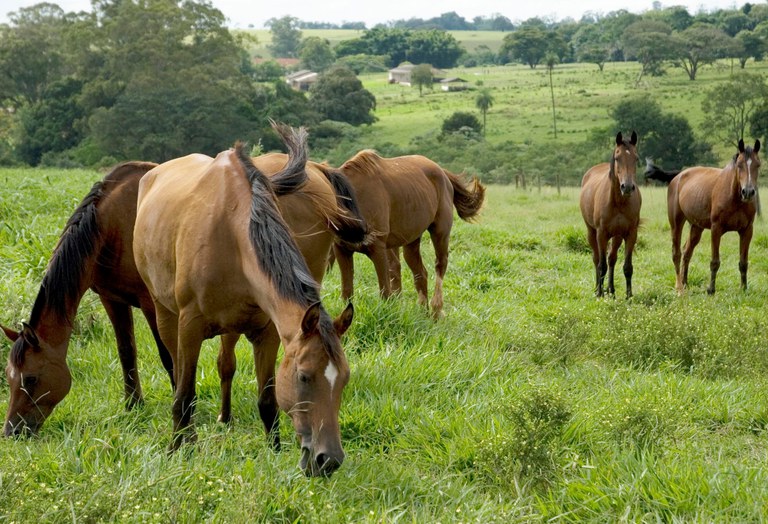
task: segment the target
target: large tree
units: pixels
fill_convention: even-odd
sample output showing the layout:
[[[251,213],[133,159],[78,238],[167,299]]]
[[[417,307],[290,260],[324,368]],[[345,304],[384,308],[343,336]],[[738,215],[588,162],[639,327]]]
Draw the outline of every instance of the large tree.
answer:
[[[10,24],[0,25],[0,101],[7,107],[17,108],[40,101],[50,85],[72,72],[67,63],[69,49],[67,35],[74,22],[73,16],[66,14],[57,4],[41,3],[20,10],[9,15]]]
[[[271,39],[270,50],[275,57],[297,57],[302,36],[302,32],[299,28],[299,19],[289,16],[285,16],[280,18],[271,18],[264,24],[270,28]]]
[[[742,72],[730,80],[720,84],[708,91],[702,103],[702,108],[706,115],[702,125],[705,132],[715,137],[718,141],[736,146],[739,140],[744,138],[748,127],[753,120],[754,115],[765,103],[768,98],[768,86],[762,75]]]
[[[299,55],[302,65],[307,69],[318,72],[322,72],[328,69],[335,61],[335,54],[328,40],[314,36],[303,39],[299,49]]]
[[[376,101],[374,95],[364,88],[361,81],[354,74],[351,70],[341,66],[335,66],[323,74],[310,90],[310,106],[325,119],[346,122],[353,125],[372,124],[376,119],[372,112],[376,106]]]
[[[615,128],[621,130],[634,130],[639,134],[643,155],[652,158],[654,162],[670,169],[677,169],[687,166],[711,163],[714,159],[711,152],[711,144],[696,139],[688,121],[684,117],[674,114],[664,113],[658,103],[646,97],[636,97],[619,103],[610,113],[615,122]]]
[[[425,30],[421,31],[416,31],[410,34],[407,39],[408,48],[407,49],[406,58],[413,63],[428,63],[438,68],[448,68],[455,67],[458,59],[464,51],[462,47],[453,35],[444,31],[436,30]]]
[[[501,56],[506,57],[507,61],[516,60],[527,65],[532,69],[539,64],[546,54],[549,48],[549,36],[546,30],[540,27],[531,25],[521,27],[515,31],[506,35],[503,39],[499,54]]]
[[[680,32],[673,35],[673,50],[674,62],[685,70],[690,80],[695,80],[700,67],[704,65],[713,63],[719,58],[739,55],[740,43],[712,25],[697,23]]]
[[[640,77],[646,74],[657,76],[664,74],[663,61],[672,58],[674,50],[671,34],[672,30],[670,26],[663,22],[654,20],[640,20],[627,27],[623,36],[623,45],[625,58],[635,58],[642,66]]]

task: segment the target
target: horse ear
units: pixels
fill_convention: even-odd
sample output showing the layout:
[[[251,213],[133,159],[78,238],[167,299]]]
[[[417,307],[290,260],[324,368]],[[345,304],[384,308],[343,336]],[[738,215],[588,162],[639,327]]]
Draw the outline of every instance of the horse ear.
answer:
[[[623,143],[623,137],[621,132],[618,132],[616,138],[616,145],[622,145]]]
[[[14,342],[19,338],[20,334],[17,332],[7,327],[0,325],[0,327],[6,336],[10,341]]]
[[[342,336],[346,332],[350,326],[354,315],[354,310],[353,306],[351,302],[349,302],[346,308],[334,322],[334,327],[336,332],[338,336]]]
[[[37,336],[34,330],[30,325],[26,323],[22,323],[22,330],[20,335],[27,343],[29,345],[35,348],[39,347],[39,341]]]
[[[743,139],[740,139],[738,143],[738,149],[740,153],[744,153],[745,149],[745,147]]]
[[[760,149],[761,144],[759,139],[756,139],[753,149],[754,153],[758,153]]]
[[[321,302],[315,302],[307,308],[301,323],[302,334],[305,336],[317,332],[317,330],[320,314],[320,310]]]
[[[632,145],[636,145],[638,141],[638,137],[636,132],[633,130],[631,135],[630,142]]]

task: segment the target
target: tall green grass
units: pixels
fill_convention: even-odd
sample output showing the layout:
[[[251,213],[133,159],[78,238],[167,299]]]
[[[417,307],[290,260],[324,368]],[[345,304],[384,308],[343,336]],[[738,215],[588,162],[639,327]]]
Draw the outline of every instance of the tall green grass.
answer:
[[[198,374],[197,444],[167,456],[171,425],[171,390],[144,321],[137,321],[140,366],[147,404],[131,413],[123,411],[120,367],[106,316],[92,293],[82,304],[67,358],[73,374],[73,390],[53,413],[36,439],[0,441],[0,522],[432,522],[601,521],[761,521],[768,510],[768,417],[765,295],[768,291],[768,237],[763,220],[758,221],[750,259],[749,290],[740,291],[736,235],[725,235],[716,296],[705,293],[709,264],[708,233],[693,258],[687,296],[676,296],[663,188],[643,187],[643,227],[635,257],[634,298],[625,301],[623,276],[618,271],[618,298],[594,299],[592,258],[585,248],[576,190],[525,190],[491,185],[479,223],[455,222],[445,288],[446,318],[434,323],[419,306],[407,271],[402,297],[380,301],[371,263],[357,257],[356,318],[344,342],[352,373],[339,418],[347,460],[331,479],[306,479],[297,468],[299,453],[286,417],[282,425],[285,450],[274,454],[267,445],[256,406],[256,380],[248,347],[239,344],[232,427],[216,423],[219,391],[213,340],[203,348]],[[4,191],[0,195],[0,323],[13,324],[28,316],[47,258],[68,215],[100,174],[86,171],[3,170]],[[332,314],[342,310],[338,271],[333,269],[323,284],[323,298]],[[0,409],[6,409],[8,386],[0,377]],[[435,260],[427,238],[422,249],[428,266]],[[0,358],[7,358],[9,343],[1,342]]]

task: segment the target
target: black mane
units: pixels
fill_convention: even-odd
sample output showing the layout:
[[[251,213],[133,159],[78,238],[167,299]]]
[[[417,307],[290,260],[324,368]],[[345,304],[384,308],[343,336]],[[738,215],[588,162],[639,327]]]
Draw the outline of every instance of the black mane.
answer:
[[[255,166],[249,156],[245,153],[243,144],[239,143],[235,147],[235,153],[244,170],[252,189],[252,200],[249,232],[252,244],[258,256],[259,265],[275,284],[278,292],[282,297],[296,302],[306,307],[320,300],[318,286],[311,274],[306,263],[276,206],[275,195],[269,179]]]
[[[49,262],[30,316],[30,324],[36,326],[44,310],[50,309],[60,321],[72,322],[66,317],[69,306],[81,298],[81,291],[86,268],[85,261],[94,254],[99,237],[97,207],[104,194],[104,182],[100,181],[94,184],[66,224]]]

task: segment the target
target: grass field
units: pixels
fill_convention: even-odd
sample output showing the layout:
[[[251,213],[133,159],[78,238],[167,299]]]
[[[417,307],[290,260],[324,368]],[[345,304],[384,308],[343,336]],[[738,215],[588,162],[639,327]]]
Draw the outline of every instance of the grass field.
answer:
[[[356,318],[344,342],[352,373],[339,416],[347,460],[331,479],[307,479],[298,471],[299,447],[290,443],[277,455],[268,448],[257,412],[255,379],[248,347],[239,345],[231,428],[216,423],[219,390],[213,341],[204,348],[198,373],[197,444],[169,457],[165,452],[171,429],[171,390],[143,320],[137,322],[141,370],[147,405],[130,413],[123,411],[121,373],[108,320],[94,295],[85,295],[68,355],[74,387],[34,440],[0,440],[0,522],[484,522],[575,521],[756,522],[768,515],[768,417],[765,295],[768,291],[768,231],[760,220],[752,243],[749,290],[739,291],[735,234],[724,237],[717,295],[707,296],[709,237],[706,233],[691,265],[690,290],[683,298],[675,294],[663,188],[643,187],[643,226],[635,258],[634,299],[625,300],[622,276],[617,282],[618,299],[593,298],[593,270],[573,188],[524,191],[507,186],[491,186],[480,222],[455,224],[445,288],[446,318],[434,323],[415,303],[415,292],[407,277],[402,298],[379,301],[371,263],[359,257],[355,300]],[[28,317],[48,256],[67,217],[100,174],[88,171],[2,170],[0,202],[0,321],[8,326]],[[332,315],[341,311],[338,272],[333,269],[324,283],[323,299]],[[4,375],[0,380],[0,409],[5,410],[8,390]],[[288,419],[283,417],[284,442],[293,442]],[[8,342],[0,342],[0,358],[7,358]],[[426,239],[423,251],[431,266],[432,252]]]

